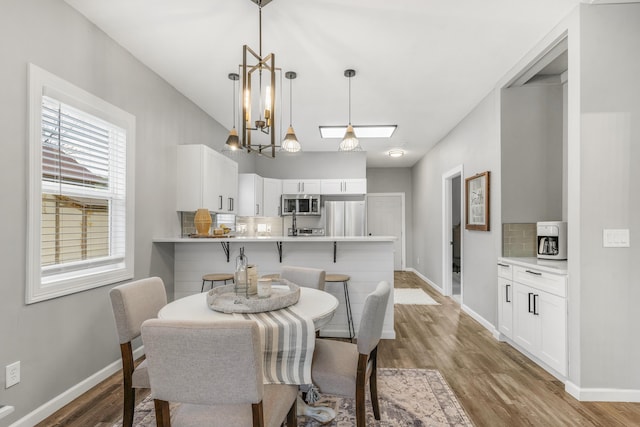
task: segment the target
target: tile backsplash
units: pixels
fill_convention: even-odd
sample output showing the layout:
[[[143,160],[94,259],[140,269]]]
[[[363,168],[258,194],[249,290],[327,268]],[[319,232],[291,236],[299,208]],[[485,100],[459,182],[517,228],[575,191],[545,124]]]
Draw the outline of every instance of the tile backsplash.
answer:
[[[536,234],[537,232],[536,223],[505,223],[503,226],[503,242],[502,255],[506,257],[537,257],[536,246]]]

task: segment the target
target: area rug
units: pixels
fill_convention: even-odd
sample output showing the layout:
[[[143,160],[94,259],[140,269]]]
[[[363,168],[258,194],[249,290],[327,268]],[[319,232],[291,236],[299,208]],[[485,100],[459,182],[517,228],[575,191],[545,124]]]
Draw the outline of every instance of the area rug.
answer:
[[[394,304],[417,305],[441,305],[434,300],[434,299],[421,289],[411,288],[412,289],[402,288],[394,288]]]
[[[381,417],[380,422],[374,419],[368,393],[366,402],[367,426],[388,427],[405,426],[424,427],[455,426],[469,426],[473,425],[439,371],[420,369],[396,369],[380,368],[378,372],[378,388]],[[356,425],[355,416],[355,400],[329,395],[323,395],[320,401],[314,405],[331,406],[337,414],[336,418],[328,424],[321,424],[315,420],[302,416],[298,416],[298,427],[318,427],[322,425],[333,427],[352,427]],[[134,427],[156,427],[153,400],[148,396],[135,409]],[[114,425],[114,427],[121,427],[121,422]]]

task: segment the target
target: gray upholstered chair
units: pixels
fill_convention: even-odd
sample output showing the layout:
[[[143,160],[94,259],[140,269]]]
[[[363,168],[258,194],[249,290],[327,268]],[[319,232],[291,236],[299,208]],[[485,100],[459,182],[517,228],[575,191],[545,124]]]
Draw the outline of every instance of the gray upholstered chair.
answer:
[[[280,274],[280,279],[285,279],[302,287],[307,287],[317,289],[324,290],[325,278],[325,270],[313,268],[289,266],[284,266]]]
[[[263,352],[257,323],[249,320],[233,320],[220,322],[202,321],[183,321],[159,319],[151,319],[142,324],[142,333],[148,364],[148,368],[158,427],[233,426],[257,426],[280,427],[286,417],[288,427],[296,426],[296,405],[298,385],[263,384]],[[178,402],[182,404],[170,413],[169,402]]]
[[[112,288],[110,292],[110,296],[118,334],[122,359],[124,401],[123,406],[123,427],[132,427],[135,403],[135,388],[149,388],[149,381],[146,361],[141,362],[135,369],[132,348],[132,341],[141,335],[140,329],[143,322],[148,319],[157,317],[158,311],[167,304],[166,291],[162,279],[155,277],[135,281]]]
[[[346,396],[355,397],[357,426],[361,427],[365,426],[365,387],[368,379],[370,385],[371,399],[375,420],[380,420],[380,414],[378,401],[376,373],[377,365],[377,347],[381,337],[384,319],[391,288],[387,282],[381,281],[374,291],[366,297],[357,338],[357,344],[331,340],[317,339],[312,364],[312,373],[313,383],[324,393]]]

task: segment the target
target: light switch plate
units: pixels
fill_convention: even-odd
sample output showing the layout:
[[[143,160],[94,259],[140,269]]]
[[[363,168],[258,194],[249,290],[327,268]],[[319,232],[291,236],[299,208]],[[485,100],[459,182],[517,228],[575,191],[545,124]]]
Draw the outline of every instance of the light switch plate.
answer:
[[[603,229],[603,247],[630,247],[630,236],[629,229]]]

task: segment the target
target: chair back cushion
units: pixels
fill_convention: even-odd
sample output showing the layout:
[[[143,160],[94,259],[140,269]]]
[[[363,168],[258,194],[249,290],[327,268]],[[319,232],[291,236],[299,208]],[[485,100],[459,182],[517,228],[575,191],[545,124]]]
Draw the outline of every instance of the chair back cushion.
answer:
[[[325,270],[313,268],[288,266],[284,266],[281,271],[280,278],[285,279],[302,287],[305,287],[324,290],[325,278]]]
[[[381,337],[384,320],[391,288],[389,284],[385,281],[381,281],[373,292],[366,297],[357,338],[357,345],[359,354],[369,354],[378,344]]]
[[[158,319],[151,319],[142,324],[142,338],[145,348],[152,395],[155,399],[177,402],[204,405],[259,403],[262,399],[263,393],[262,349],[258,326],[254,321],[246,320],[212,321],[185,321]]]
[[[157,317],[158,311],[167,304],[167,297],[163,281],[158,277],[152,277],[135,281],[112,288],[110,292],[110,296],[118,333],[120,344],[124,344],[140,336],[140,328],[143,322],[148,319]]]

